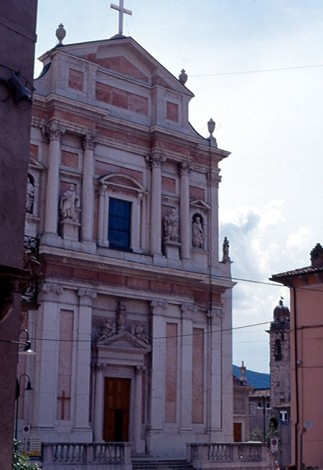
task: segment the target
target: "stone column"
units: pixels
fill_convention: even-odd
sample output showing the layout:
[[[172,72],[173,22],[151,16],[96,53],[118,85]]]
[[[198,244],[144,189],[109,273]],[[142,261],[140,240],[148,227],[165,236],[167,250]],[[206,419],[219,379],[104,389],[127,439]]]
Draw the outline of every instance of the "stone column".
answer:
[[[190,259],[190,232],[189,207],[189,178],[190,166],[188,162],[183,162],[180,167],[180,231],[181,253],[181,259]]]
[[[164,311],[167,307],[167,302],[161,301],[153,301],[151,305],[152,307],[152,360],[151,383],[150,412],[150,430],[153,432],[158,433],[163,430],[163,426],[165,415],[165,352],[166,338]]]
[[[207,174],[207,179],[209,191],[209,203],[211,207],[210,214],[209,229],[208,234],[208,238],[211,266],[216,266],[219,261],[218,244],[219,235],[218,220],[218,185],[221,180],[218,172],[211,172]]]
[[[97,295],[94,290],[80,288],[77,293],[79,297],[79,306],[77,332],[76,359],[75,381],[76,385],[75,398],[75,431],[84,433],[82,439],[89,437],[90,428],[89,423],[90,382],[91,358],[91,343],[89,333],[91,331],[92,313],[92,304]]]
[[[58,122],[53,121],[45,130],[49,137],[49,151],[48,160],[47,183],[46,191],[45,212],[45,234],[53,234],[57,235],[58,217],[59,189],[59,173],[61,154],[61,143],[62,137],[65,131]]]
[[[145,443],[141,436],[142,420],[142,400],[143,386],[142,388],[143,380],[143,367],[136,367],[135,386],[135,408],[134,415],[135,413],[134,424],[135,427],[134,432],[134,442],[135,446],[134,451],[137,453],[143,453],[145,450]]]
[[[181,306],[182,314],[182,328],[181,351],[181,377],[180,416],[180,425],[182,431],[188,431],[192,429],[192,367],[193,341],[192,316],[196,309],[193,304],[184,304]]]
[[[101,184],[101,186],[99,192],[99,207],[98,230],[98,241],[101,246],[108,246],[108,232],[107,219],[106,215],[108,210],[107,203],[107,196],[106,191],[107,187],[105,184]]]
[[[152,254],[161,254],[161,229],[162,231],[161,222],[161,168],[166,159],[164,155],[156,152],[151,156],[150,161],[151,166],[152,170],[151,193],[151,234],[150,238],[151,242],[151,250]]]
[[[94,197],[93,184],[95,160],[94,153],[95,145],[95,139],[93,135],[89,134],[84,136],[82,141],[84,150],[83,169],[82,201],[81,207],[82,211],[82,221],[81,236],[82,242],[93,243],[93,226],[94,204]]]
[[[59,344],[58,338],[59,324],[59,308],[60,310],[59,298],[63,292],[63,287],[57,284],[45,283],[42,289],[42,293],[43,301],[41,302],[42,308],[42,334],[46,341],[40,341],[37,347],[37,354],[35,358],[38,374],[37,380],[38,384],[38,407],[33,410],[33,422],[39,431],[49,431],[54,429],[54,423],[56,419],[57,383],[57,366],[56,361],[58,356]]]

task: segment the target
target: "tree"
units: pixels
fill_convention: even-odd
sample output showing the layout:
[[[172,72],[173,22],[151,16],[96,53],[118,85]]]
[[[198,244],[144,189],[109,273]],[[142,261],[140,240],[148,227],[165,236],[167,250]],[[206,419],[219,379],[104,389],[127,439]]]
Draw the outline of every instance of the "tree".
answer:
[[[261,429],[259,428],[254,428],[250,433],[249,440],[251,441],[262,442],[263,438],[263,433]]]
[[[23,454],[21,448],[21,442],[14,440],[13,455],[13,464],[12,469],[15,470],[40,470],[40,467],[35,463],[30,462],[30,460],[28,456]]]

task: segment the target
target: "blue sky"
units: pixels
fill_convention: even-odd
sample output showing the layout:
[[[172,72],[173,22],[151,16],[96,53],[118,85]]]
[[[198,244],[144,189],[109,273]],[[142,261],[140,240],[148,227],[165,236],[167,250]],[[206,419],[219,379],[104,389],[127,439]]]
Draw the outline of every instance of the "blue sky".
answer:
[[[215,132],[219,147],[231,151],[232,155],[221,165],[222,182],[220,186],[220,225],[221,237],[229,237],[233,276],[240,279],[264,282],[274,273],[309,265],[309,253],[317,242],[323,243],[322,177],[323,165],[323,2],[319,0],[204,0],[202,4],[196,0],[164,0],[157,2],[150,0],[125,0],[125,7],[133,11],[132,16],[125,16],[124,34],[131,36],[177,77],[183,67],[189,76],[186,86],[195,94],[190,106],[190,122],[200,134],[207,136],[207,121],[212,117],[218,125]],[[36,57],[56,45],[55,31],[59,23],[64,23],[67,33],[64,43],[82,42],[110,37],[118,32],[118,14],[109,6],[119,0],[39,0]],[[269,321],[281,295],[289,302],[288,292],[284,288],[268,286],[260,283],[240,281],[234,291],[233,315],[235,327]],[[268,338],[265,325],[234,330],[234,363],[239,365],[243,359],[247,368],[263,372],[267,372],[269,359]],[[36,64],[36,75],[41,67]]]

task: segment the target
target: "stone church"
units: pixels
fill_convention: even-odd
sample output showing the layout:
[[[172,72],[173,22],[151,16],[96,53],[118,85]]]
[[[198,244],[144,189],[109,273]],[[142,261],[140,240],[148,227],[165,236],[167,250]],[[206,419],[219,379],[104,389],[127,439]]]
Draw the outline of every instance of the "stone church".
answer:
[[[218,220],[219,163],[230,154],[218,147],[214,134],[214,121],[209,120],[205,139],[193,129],[189,121],[189,104],[194,95],[186,85],[187,75],[183,69],[177,79],[131,37],[125,37],[121,31],[110,39],[76,44],[64,44],[65,29],[61,24],[57,31],[58,45],[42,55],[43,73],[35,82],[26,209],[26,236],[37,243],[41,274],[36,301],[22,311],[22,326],[28,330],[36,356],[20,362],[18,371],[31,379],[33,391],[20,393],[18,436],[23,437],[25,431],[32,442],[39,440],[42,445],[130,442],[132,453],[176,457],[185,457],[187,443],[232,442],[232,359],[231,308],[232,286],[228,240],[219,241]]]

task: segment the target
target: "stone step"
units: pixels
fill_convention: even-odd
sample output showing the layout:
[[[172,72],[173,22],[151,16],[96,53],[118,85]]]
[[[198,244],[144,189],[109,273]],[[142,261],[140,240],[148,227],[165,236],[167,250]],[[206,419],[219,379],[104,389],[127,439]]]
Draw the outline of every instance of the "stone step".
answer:
[[[132,469],[135,470],[194,470],[190,464],[184,460],[179,460],[153,459],[146,458],[142,459],[132,459]]]

